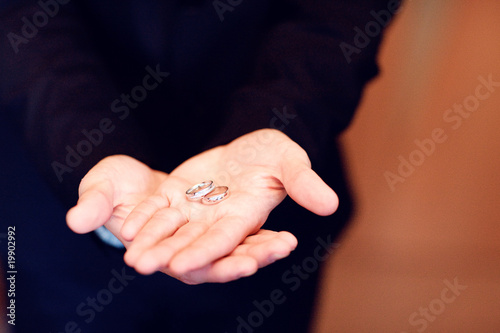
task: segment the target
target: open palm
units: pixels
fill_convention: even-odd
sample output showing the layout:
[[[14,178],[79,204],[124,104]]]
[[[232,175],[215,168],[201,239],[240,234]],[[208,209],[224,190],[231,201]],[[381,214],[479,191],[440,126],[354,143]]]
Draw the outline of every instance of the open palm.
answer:
[[[336,195],[311,169],[307,153],[280,131],[266,129],[247,134],[226,145],[215,148],[198,155],[185,162],[168,175],[151,169],[129,157],[116,156],[103,160],[100,172],[98,164],[82,182],[79,203],[68,215],[68,223],[76,232],[86,232],[92,230],[106,222],[106,226],[121,239],[128,248],[124,260],[142,274],[147,274],[160,270],[187,283],[224,282],[253,274],[258,269],[288,255],[297,245],[296,237],[287,232],[277,232],[261,229],[271,211],[288,195],[302,206],[320,215],[327,215],[334,212],[338,203]],[[186,200],[185,192],[190,186],[206,180],[214,180],[217,185],[227,185],[230,190],[230,197],[214,206]],[[90,203],[94,203],[94,215],[87,213],[93,219],[92,223],[77,219],[83,213],[78,208],[87,201],[90,210]]]

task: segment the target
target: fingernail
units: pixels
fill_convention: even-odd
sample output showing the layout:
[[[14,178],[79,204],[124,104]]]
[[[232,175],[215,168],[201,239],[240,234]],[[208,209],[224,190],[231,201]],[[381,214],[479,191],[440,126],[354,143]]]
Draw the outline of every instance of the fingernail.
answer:
[[[251,275],[255,274],[255,271],[248,271],[246,272],[240,273],[238,276],[238,278],[242,278],[251,276]]]
[[[271,257],[272,262],[274,262],[278,260],[282,259],[288,256],[288,254],[284,254],[274,253],[276,254],[272,254]]]

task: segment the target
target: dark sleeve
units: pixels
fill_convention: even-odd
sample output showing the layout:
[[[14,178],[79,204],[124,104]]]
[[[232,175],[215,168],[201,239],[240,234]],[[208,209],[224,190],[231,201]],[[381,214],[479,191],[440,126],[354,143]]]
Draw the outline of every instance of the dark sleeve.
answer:
[[[0,106],[19,129],[33,156],[37,167],[68,206],[76,202],[79,182],[89,169],[105,156],[119,153],[128,154],[146,162],[150,162],[144,137],[129,119],[122,120],[110,110],[110,104],[121,95],[100,56],[96,52],[77,11],[69,0],[45,1],[46,8],[42,9],[39,1],[17,1],[9,6],[6,1],[1,1],[0,24],[0,59]]]
[[[262,128],[275,128],[281,130],[302,146],[309,154],[312,162],[321,162],[321,156],[331,149],[332,139],[348,125],[360,100],[364,85],[377,74],[376,56],[384,30],[398,8],[400,1],[388,0],[342,0],[338,1],[326,0],[289,0],[280,2],[281,6],[276,7],[283,19],[271,29],[259,52],[255,72],[250,82],[237,91],[231,98],[227,121],[215,141],[214,145],[227,142],[245,133]]]

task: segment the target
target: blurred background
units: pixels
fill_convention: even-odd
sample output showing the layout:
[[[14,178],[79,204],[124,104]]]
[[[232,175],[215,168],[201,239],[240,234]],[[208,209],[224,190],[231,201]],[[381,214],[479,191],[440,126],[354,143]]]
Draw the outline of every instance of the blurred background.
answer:
[[[479,77],[500,83],[500,2],[492,0],[468,1],[463,0],[407,1],[389,30],[380,55],[381,75],[369,86],[353,124],[342,138],[354,193],[357,200],[357,212],[349,229],[338,242],[340,246],[331,257],[325,274],[313,332],[500,332],[500,153],[500,87],[490,83],[488,90]],[[440,143],[429,143],[436,128]],[[419,140],[424,148],[420,148],[414,141]],[[400,166],[405,159],[410,165]]]

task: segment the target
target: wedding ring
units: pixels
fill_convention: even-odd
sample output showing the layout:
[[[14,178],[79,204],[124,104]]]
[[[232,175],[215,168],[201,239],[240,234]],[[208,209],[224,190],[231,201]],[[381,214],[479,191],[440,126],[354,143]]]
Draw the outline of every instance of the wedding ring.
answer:
[[[190,188],[186,191],[186,195],[188,199],[193,201],[198,200],[202,198],[206,195],[213,191],[215,187],[213,181],[204,181],[204,182],[197,184]]]
[[[224,200],[228,197],[229,193],[229,188],[226,186],[217,186],[208,194],[203,197],[202,202],[209,205],[216,204]]]

